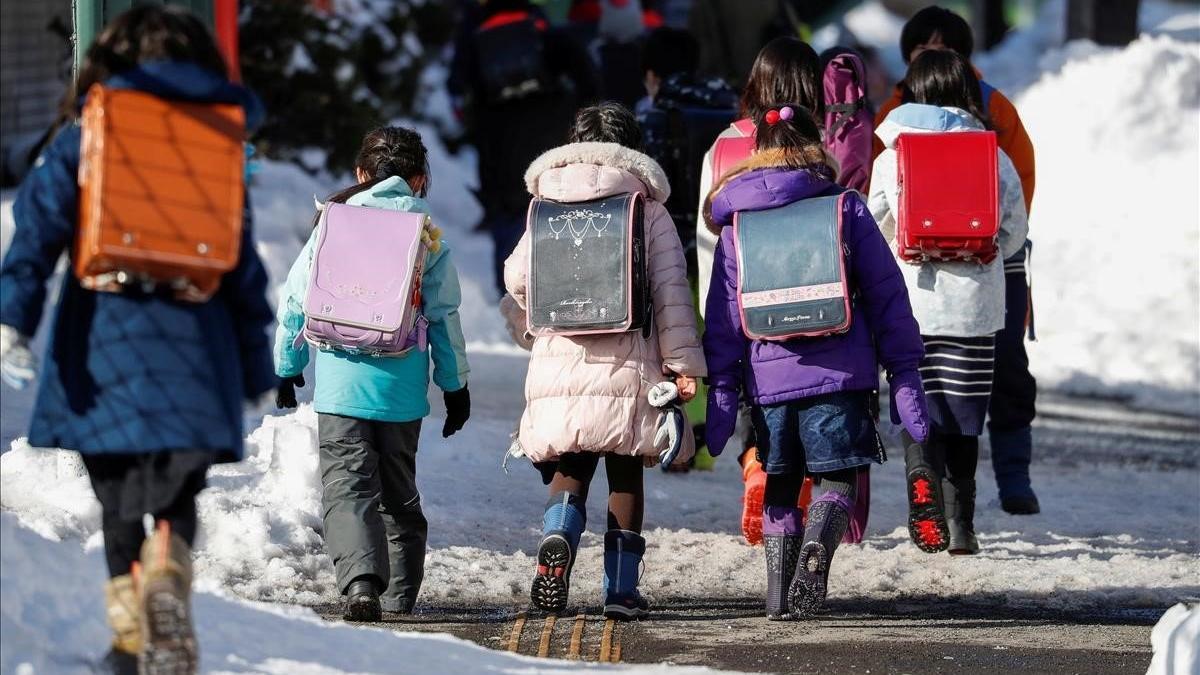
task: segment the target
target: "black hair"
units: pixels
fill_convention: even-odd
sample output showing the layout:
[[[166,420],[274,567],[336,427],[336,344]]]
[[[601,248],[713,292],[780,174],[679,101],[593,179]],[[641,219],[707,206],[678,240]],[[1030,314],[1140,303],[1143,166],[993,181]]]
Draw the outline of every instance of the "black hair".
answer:
[[[821,61],[814,49],[806,43],[794,37],[781,37],[773,40],[761,49],[754,62],[742,96],[742,115],[756,119],[762,116],[771,105],[778,101],[793,101],[810,111],[816,119],[821,119],[824,114]]]
[[[370,177],[366,180],[328,196],[327,201],[337,203],[345,203],[349,198],[374,186],[391,176],[398,176],[410,182],[419,177],[424,177],[425,183],[417,196],[424,197],[431,183],[431,179],[427,150],[419,134],[414,130],[392,126],[381,126],[368,133],[364,138],[355,161],[355,168]]]
[[[966,58],[953,51],[932,50],[921,53],[910,65],[904,83],[904,101],[941,106],[956,107],[967,111],[979,120],[986,128],[991,129],[992,125],[984,105],[980,83],[974,69]]]
[[[685,30],[666,27],[656,29],[649,34],[644,45],[641,65],[643,74],[652,71],[660,78],[664,80],[673,75],[680,74],[693,75],[697,69],[699,62],[699,43],[691,33]]]
[[[206,25],[187,9],[173,5],[139,5],[120,14],[107,24],[88,48],[84,55],[72,89],[64,100],[61,115],[68,120],[78,116],[78,109],[90,87],[147,61],[170,60],[194,63],[221,76],[228,77],[227,65]]]
[[[799,169],[808,169],[832,179],[833,170],[823,144],[820,129],[811,110],[797,103],[779,103],[769,107],[754,120],[757,128],[755,142],[756,152],[776,151],[788,166]],[[791,109],[790,120],[778,116],[785,107]],[[770,124],[769,117],[776,119]]]
[[[950,10],[933,4],[917,12],[903,27],[900,38],[900,49],[905,63],[909,62],[912,51],[918,46],[926,43],[936,35],[944,45],[969,60],[974,50],[974,37],[970,26],[961,16]]]
[[[613,102],[605,102],[581,109],[576,115],[568,140],[573,143],[584,142],[602,142],[615,143],[631,149],[641,151],[643,147],[642,130],[633,112],[621,104]]]

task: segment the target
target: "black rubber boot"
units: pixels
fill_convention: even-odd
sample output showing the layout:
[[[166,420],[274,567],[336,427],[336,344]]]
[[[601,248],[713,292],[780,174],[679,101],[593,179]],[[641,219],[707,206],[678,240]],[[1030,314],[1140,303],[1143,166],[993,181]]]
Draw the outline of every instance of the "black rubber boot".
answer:
[[[357,578],[348,585],[343,618],[348,621],[365,622],[376,622],[381,620],[382,612],[377,581],[373,577],[366,576]]]
[[[933,436],[924,444],[917,443],[906,431],[902,433],[905,446],[906,490],[909,510],[908,523],[910,538],[919,549],[927,553],[936,553],[946,550],[949,543],[949,534],[945,518],[942,478],[944,471],[944,447]]]
[[[814,616],[823,606],[826,595],[828,575],[833,556],[849,525],[849,518],[853,508],[853,500],[842,494],[827,492],[813,502],[810,507],[803,541],[788,594],[790,618],[796,619]]]
[[[764,535],[764,543],[767,573],[766,617],[770,620],[784,620],[789,619],[788,594],[795,572],[803,540],[801,535]]]
[[[951,555],[969,555],[978,553],[979,545],[975,534],[974,519],[976,488],[976,482],[972,479],[947,479],[942,482],[945,496],[946,521],[949,532],[949,551]]]

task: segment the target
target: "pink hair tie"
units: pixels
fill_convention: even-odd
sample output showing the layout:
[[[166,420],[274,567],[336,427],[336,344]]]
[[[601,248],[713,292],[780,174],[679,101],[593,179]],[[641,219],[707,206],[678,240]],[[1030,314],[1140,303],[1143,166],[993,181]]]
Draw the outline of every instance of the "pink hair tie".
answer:
[[[780,109],[779,114],[779,119],[784,120],[791,120],[794,115],[794,110],[789,106],[785,106]]]

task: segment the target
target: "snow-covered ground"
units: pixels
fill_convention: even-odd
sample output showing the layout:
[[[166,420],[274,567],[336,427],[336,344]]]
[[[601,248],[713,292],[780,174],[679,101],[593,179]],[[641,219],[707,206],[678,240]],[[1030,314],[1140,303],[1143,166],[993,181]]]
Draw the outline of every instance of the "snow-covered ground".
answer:
[[[1056,47],[1056,26],[1028,28],[977,62],[990,80],[1013,97],[1037,146],[1039,179],[1032,220],[1039,343],[1030,347],[1035,371],[1044,388],[1130,398],[1140,406],[1199,414],[1200,271],[1197,266],[1200,225],[1200,19],[1195,10],[1149,1],[1143,22],[1150,33],[1124,51],[1079,44]],[[995,606],[1036,606],[1081,612],[1111,607],[1162,608],[1200,591],[1200,477],[1193,468],[1170,470],[1090,463],[1035,464],[1044,514],[1017,520],[999,513],[989,467],[981,463],[979,531],[986,552],[972,559],[922,555],[906,541],[899,462],[875,471],[872,533],[864,544],[839,550],[830,596],[845,599],[932,599]],[[245,463],[215,468],[200,501],[197,614],[206,670],[217,672],[380,672],[399,655],[415,667],[455,660],[457,672],[510,672],[566,666],[513,659],[452,640],[324,624],[303,608],[262,603],[310,604],[334,600],[332,569],[321,543],[314,412],[306,406],[288,416],[252,416]],[[520,406],[525,356],[508,342],[492,298],[489,241],[470,232],[480,212],[468,189],[473,182],[471,161],[448,156],[431,133],[426,136],[432,154],[434,214],[454,249],[464,288],[463,318],[470,349],[475,416],[462,433],[442,442],[431,418],[421,445],[419,481],[431,526],[429,559],[421,606],[473,605],[511,607],[524,603],[545,493],[536,475],[522,459],[500,467]],[[76,455],[32,450],[19,438],[32,398],[5,390],[0,443],[13,445],[0,459],[0,576],[3,580],[1,672],[83,671],[104,649],[98,508]],[[654,599],[744,597],[762,594],[761,550],[743,545],[738,536],[740,485],[736,464],[723,458],[714,472],[681,476],[647,472],[647,551],[644,587]],[[274,280],[281,281],[310,228],[313,198],[340,188],[342,182],[266,161],[253,189],[258,245]],[[598,601],[604,482],[599,476],[589,505],[593,520],[576,570],[572,596],[589,604]],[[882,17],[870,3],[847,19],[857,32]],[[0,208],[0,238],[11,231],[11,193]],[[885,25],[876,25],[871,39],[896,41]],[[1062,4],[1049,3],[1042,20],[1053,21]]]

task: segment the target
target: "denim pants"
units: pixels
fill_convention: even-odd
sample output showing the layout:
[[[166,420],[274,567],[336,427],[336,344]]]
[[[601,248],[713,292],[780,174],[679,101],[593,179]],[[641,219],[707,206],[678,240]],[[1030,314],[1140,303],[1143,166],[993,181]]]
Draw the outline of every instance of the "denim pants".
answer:
[[[767,474],[802,472],[814,474],[867,465],[883,461],[883,448],[869,408],[869,391],[850,391],[818,395],[775,405],[755,405],[750,409],[757,439],[758,457]]]

